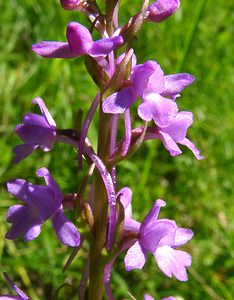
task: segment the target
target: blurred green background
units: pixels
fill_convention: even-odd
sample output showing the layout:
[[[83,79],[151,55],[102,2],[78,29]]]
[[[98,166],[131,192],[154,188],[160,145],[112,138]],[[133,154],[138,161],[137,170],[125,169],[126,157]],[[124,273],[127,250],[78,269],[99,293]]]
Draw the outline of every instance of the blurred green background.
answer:
[[[118,184],[119,188],[127,185],[132,187],[134,216],[140,221],[156,199],[161,198],[167,201],[167,205],[161,212],[161,217],[173,218],[180,226],[194,229],[195,237],[184,249],[193,255],[193,264],[189,271],[189,282],[181,283],[175,279],[169,279],[160,272],[150,255],[143,271],[125,272],[123,265],[123,256],[118,259],[112,278],[112,286],[117,299],[132,299],[131,294],[137,299],[142,299],[145,292],[152,294],[156,299],[171,295],[186,299],[234,299],[234,217],[233,192],[234,172],[233,151],[234,133],[233,68],[234,58],[233,37],[234,5],[229,1],[183,0],[180,8],[175,15],[160,24],[146,23],[136,38],[135,49],[139,63],[152,59],[157,61],[167,74],[179,72],[190,72],[197,78],[192,86],[186,89],[178,101],[180,109],[194,112],[194,124],[189,130],[188,137],[192,140],[205,156],[205,160],[197,161],[190,151],[184,148],[183,154],[175,158],[171,157],[159,141],[146,142],[137,153],[118,167],[119,180]],[[50,224],[44,224],[42,234],[35,240],[26,244],[19,240],[14,242],[5,240],[4,236],[9,227],[5,219],[7,208],[18,201],[6,194],[5,184],[8,179],[17,178],[24,178],[32,182],[43,182],[35,178],[35,171],[42,166],[48,167],[64,193],[75,192],[82,177],[76,166],[76,154],[69,146],[56,144],[52,152],[44,153],[40,150],[16,166],[11,166],[12,147],[20,143],[13,131],[16,124],[21,122],[23,114],[30,111],[38,112],[38,108],[31,105],[32,98],[39,96],[43,98],[60,128],[68,128],[72,126],[76,110],[80,108],[87,110],[97,90],[85,70],[82,58],[71,60],[48,60],[37,57],[31,50],[31,44],[43,40],[65,40],[65,30],[68,22],[74,20],[87,24],[85,18],[79,13],[64,11],[57,0],[22,0],[0,1],[1,20],[0,35],[0,177],[1,184],[0,189],[0,271],[7,271],[12,278],[33,299],[52,299],[52,295],[59,286],[66,282],[59,299],[76,299],[76,293],[70,286],[78,286],[84,258],[87,254],[85,250],[81,251],[74,263],[67,272],[62,273],[61,269],[71,250],[59,244]],[[120,19],[123,25],[131,15],[136,13],[142,1],[121,0]],[[11,291],[2,276],[0,282],[0,293],[6,293]],[[97,135],[97,119],[88,134],[91,140],[95,140]]]

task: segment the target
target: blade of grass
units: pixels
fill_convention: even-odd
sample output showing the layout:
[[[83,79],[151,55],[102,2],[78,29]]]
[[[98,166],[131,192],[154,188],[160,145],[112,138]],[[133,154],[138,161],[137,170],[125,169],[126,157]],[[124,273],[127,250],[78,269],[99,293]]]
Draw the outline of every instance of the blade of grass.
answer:
[[[188,56],[191,49],[192,44],[198,31],[198,27],[199,23],[200,22],[206,5],[208,1],[206,0],[200,0],[198,4],[197,11],[196,9],[195,15],[186,39],[184,49],[181,60],[180,61],[176,69],[176,73],[179,73],[183,71]]]

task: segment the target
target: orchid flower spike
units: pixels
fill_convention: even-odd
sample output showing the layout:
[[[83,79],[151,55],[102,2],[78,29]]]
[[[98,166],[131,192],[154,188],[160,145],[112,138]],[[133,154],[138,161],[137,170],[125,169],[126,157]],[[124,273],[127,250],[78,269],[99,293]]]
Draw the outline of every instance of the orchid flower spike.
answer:
[[[12,240],[22,236],[26,242],[34,239],[40,235],[42,224],[51,217],[54,229],[60,241],[67,246],[77,247],[80,243],[80,235],[74,224],[69,220],[66,217],[63,211],[62,203],[63,197],[62,193],[50,173],[46,168],[40,168],[36,173],[38,177],[44,177],[47,186],[35,185],[22,179],[17,179],[7,182],[7,189],[9,193],[26,204],[27,205],[14,205],[9,208],[7,212],[7,221],[13,225],[11,227],[5,237]]]
[[[18,136],[25,142],[23,144],[16,146],[13,150],[15,154],[13,161],[15,163],[17,163],[31,154],[36,148],[40,147],[43,151],[47,151],[51,150],[56,140],[56,124],[54,120],[48,110],[43,100],[39,96],[33,100],[33,103],[38,105],[41,111],[42,115],[31,113],[26,114],[23,119],[23,123],[16,126],[15,131]]]
[[[87,28],[81,24],[77,22],[72,22],[68,24],[66,34],[68,42],[43,41],[33,45],[32,50],[39,55],[46,58],[72,58],[77,57],[83,55],[89,55],[93,57],[104,57],[113,50],[121,46],[124,42],[122,36],[117,36],[108,38],[104,38],[96,41],[93,41],[91,34]]]
[[[124,260],[127,271],[134,269],[142,269],[146,261],[147,251],[153,254],[160,270],[169,277],[175,276],[179,281],[187,281],[188,277],[187,276],[186,267],[191,266],[191,256],[184,251],[174,249],[183,245],[193,237],[193,233],[190,229],[178,228],[174,220],[164,219],[158,219],[158,215],[161,207],[165,206],[166,204],[163,200],[159,199],[155,203],[153,207],[144,219],[139,229],[139,238],[128,250]]]

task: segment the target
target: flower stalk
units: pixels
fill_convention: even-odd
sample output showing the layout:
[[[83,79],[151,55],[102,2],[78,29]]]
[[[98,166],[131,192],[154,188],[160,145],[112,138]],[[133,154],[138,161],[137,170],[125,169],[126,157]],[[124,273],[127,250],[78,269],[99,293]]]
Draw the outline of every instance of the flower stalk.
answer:
[[[90,258],[89,281],[89,300],[97,300],[102,299],[104,280],[104,264],[101,263],[103,259],[103,249],[106,243],[107,230],[108,212],[108,203],[106,189],[100,174],[96,170],[95,174],[94,193],[93,213],[94,217],[94,227],[93,238],[90,245]],[[110,148],[109,148],[111,137],[111,116],[103,113],[100,105],[99,122],[98,149],[98,155],[102,160],[104,162],[108,161]]]

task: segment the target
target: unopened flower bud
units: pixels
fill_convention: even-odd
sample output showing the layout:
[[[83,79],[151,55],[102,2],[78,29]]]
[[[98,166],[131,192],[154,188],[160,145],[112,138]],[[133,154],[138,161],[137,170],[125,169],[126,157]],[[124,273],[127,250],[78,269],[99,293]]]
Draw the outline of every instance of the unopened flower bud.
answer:
[[[60,0],[61,5],[64,9],[69,10],[75,10],[80,6],[81,2],[80,0]]]
[[[157,0],[156,2],[149,6],[148,10],[149,14],[148,19],[154,22],[160,22],[172,15],[178,8],[180,5],[180,0]]]

